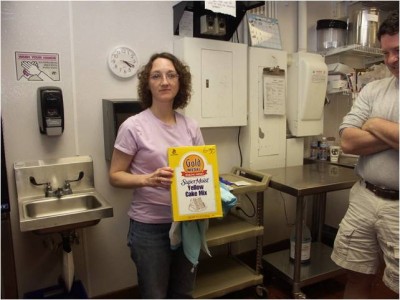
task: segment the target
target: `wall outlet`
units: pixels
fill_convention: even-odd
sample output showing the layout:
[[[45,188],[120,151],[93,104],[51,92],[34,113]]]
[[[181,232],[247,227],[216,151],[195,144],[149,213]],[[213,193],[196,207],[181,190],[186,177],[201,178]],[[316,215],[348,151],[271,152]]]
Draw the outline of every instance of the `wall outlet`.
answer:
[[[215,31],[215,35],[222,36],[226,34],[226,18],[223,16],[220,15],[215,17],[215,22],[216,26]]]
[[[212,15],[204,15],[200,17],[200,33],[203,34],[222,36],[226,34],[226,20],[225,16],[220,15],[216,16]]]
[[[204,15],[200,17],[200,32],[201,34],[205,34],[214,35],[216,31],[216,22],[215,17],[212,15]]]

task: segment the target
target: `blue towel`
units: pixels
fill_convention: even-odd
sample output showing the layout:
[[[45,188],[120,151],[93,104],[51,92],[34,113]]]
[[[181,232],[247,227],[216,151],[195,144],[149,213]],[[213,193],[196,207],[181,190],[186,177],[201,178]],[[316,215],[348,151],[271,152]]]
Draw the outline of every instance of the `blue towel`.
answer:
[[[200,253],[201,248],[205,252],[210,256],[211,255],[207,246],[205,235],[208,228],[208,219],[204,219],[206,220],[202,220],[179,222],[173,222],[169,233],[170,237],[171,245],[171,249],[175,250],[182,245],[184,253],[188,260],[192,263],[194,267],[198,264],[198,260]]]
[[[221,182],[220,183],[220,189],[222,204],[223,212],[224,216],[228,213],[231,208],[235,206],[237,202],[237,198],[230,192],[228,186]]]
[[[171,249],[175,250],[182,245],[184,253],[188,260],[192,263],[194,267],[197,266],[201,248],[211,257],[207,244],[205,235],[208,228],[209,220],[205,218],[205,220],[188,221],[180,222],[173,222],[169,234],[170,237]],[[223,212],[224,216],[228,213],[231,208],[237,203],[237,198],[233,194],[229,192],[229,188],[220,181],[220,188]]]

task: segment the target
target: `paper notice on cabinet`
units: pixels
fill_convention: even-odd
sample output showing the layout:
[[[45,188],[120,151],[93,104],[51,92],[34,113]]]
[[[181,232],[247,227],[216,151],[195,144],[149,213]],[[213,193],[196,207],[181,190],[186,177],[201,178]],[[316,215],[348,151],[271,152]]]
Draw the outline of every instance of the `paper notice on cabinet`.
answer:
[[[212,11],[216,13],[219,13],[231,15],[231,16],[236,17],[236,2],[234,1],[223,1],[225,0],[220,1],[208,0],[206,1],[205,2],[205,9],[211,10]]]
[[[285,115],[285,97],[286,93],[285,88],[285,71],[281,69],[277,68],[265,68],[263,74],[263,106],[264,114],[269,115]]]
[[[174,175],[171,187],[171,194],[173,218],[174,221],[182,221],[211,218],[219,217],[223,217],[220,190],[216,145],[205,145],[203,146],[172,147],[168,149],[168,156],[169,166],[174,169]]]

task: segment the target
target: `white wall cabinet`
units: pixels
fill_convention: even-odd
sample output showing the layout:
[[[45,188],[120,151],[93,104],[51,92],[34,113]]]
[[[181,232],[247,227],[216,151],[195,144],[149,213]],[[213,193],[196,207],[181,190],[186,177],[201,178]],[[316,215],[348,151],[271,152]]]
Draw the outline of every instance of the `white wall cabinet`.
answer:
[[[191,101],[184,111],[185,114],[193,118],[199,122],[200,127],[211,127],[244,126],[247,124],[247,45],[243,44],[197,38],[184,37],[174,41],[174,54],[189,66],[192,74],[192,81],[193,93]]]
[[[286,146],[286,119],[285,108],[286,104],[287,68],[287,55],[286,51],[271,49],[252,47],[248,47],[248,97],[249,101],[248,108],[248,113],[249,117],[248,126],[242,128],[242,132],[240,138],[243,154],[243,166],[257,170],[257,169],[279,167],[285,166]],[[280,76],[271,76],[265,74],[269,70],[273,70],[276,68],[281,70]],[[276,83],[271,80],[272,77],[277,77],[280,82]],[[265,114],[265,109],[268,104],[270,113]]]

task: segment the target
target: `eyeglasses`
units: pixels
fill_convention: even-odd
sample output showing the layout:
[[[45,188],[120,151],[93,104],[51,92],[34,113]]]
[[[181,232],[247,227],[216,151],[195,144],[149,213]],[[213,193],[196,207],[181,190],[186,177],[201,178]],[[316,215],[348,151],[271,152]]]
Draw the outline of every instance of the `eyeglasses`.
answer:
[[[169,72],[171,73],[166,73],[165,76],[169,82],[171,81],[175,81],[178,77],[179,79],[179,74],[178,74],[174,72]],[[161,81],[164,77],[164,75],[160,73],[154,73],[150,75],[150,79],[157,82]]]

